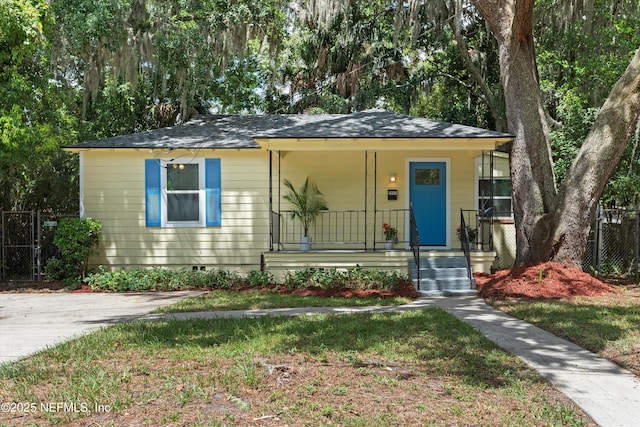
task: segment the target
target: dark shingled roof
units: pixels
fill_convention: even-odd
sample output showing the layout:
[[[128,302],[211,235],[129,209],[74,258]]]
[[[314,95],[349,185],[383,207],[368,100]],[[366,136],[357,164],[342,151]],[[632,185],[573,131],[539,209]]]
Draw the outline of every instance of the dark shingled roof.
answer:
[[[87,148],[137,148],[146,149],[161,148],[165,149],[196,148],[235,149],[260,148],[254,139],[341,138],[426,138],[430,139],[459,138],[512,139],[511,135],[468,126],[453,124],[393,113],[381,110],[367,110],[353,114],[341,115],[223,115],[203,116],[180,125],[71,145],[63,147],[76,149]]]

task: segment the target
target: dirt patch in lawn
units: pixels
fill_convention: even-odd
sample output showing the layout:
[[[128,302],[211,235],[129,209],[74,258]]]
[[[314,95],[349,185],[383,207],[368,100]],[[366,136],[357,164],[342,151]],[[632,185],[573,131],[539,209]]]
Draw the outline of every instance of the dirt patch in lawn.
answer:
[[[577,268],[564,264],[548,262],[528,267],[522,267],[499,271],[493,274],[474,274],[480,296],[491,299],[560,299],[578,296],[595,296],[616,293],[616,288]]]

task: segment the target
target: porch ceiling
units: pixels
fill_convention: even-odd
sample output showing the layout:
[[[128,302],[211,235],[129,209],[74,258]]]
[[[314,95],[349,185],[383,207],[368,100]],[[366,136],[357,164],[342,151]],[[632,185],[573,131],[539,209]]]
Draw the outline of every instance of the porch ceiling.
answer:
[[[510,137],[499,138],[493,137],[491,138],[297,138],[275,139],[258,138],[254,140],[264,149],[278,151],[386,151],[429,150],[433,151],[440,150],[444,151],[461,150],[494,150],[497,145],[510,141]]]

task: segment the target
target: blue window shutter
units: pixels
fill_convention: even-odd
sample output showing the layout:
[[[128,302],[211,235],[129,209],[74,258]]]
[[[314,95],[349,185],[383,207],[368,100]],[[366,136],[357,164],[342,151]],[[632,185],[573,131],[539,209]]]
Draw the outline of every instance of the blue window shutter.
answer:
[[[220,158],[215,159],[205,159],[205,187],[206,209],[206,226],[221,226],[221,179]]]
[[[161,169],[160,160],[156,159],[145,159],[145,195],[146,217],[146,227],[161,227]]]

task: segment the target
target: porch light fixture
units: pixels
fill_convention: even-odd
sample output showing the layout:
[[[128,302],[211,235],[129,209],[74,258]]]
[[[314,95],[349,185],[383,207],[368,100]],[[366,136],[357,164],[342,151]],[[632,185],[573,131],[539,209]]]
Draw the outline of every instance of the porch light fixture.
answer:
[[[392,173],[389,177],[390,184],[391,183],[395,183],[396,181],[396,174]]]

